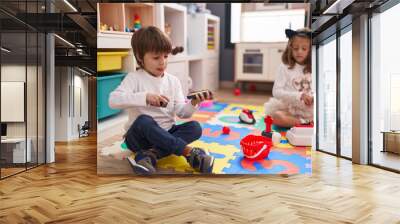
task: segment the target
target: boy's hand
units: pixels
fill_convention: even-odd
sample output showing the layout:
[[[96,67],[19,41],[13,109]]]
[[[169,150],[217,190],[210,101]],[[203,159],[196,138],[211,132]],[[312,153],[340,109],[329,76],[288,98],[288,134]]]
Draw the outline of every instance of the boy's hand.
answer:
[[[161,107],[166,107],[166,106],[169,102],[169,98],[163,95],[155,94],[151,93],[147,93],[146,98],[146,103],[152,106]]]
[[[310,106],[314,105],[313,104],[313,100],[314,100],[313,96],[311,96],[305,93],[302,93],[301,98],[302,101],[304,101],[305,105]]]
[[[195,106],[200,103],[204,101],[205,100],[212,99],[212,97],[209,91],[207,91],[206,94],[205,98],[204,95],[200,93],[198,94],[196,94],[196,98],[192,99],[191,102],[193,106]]]

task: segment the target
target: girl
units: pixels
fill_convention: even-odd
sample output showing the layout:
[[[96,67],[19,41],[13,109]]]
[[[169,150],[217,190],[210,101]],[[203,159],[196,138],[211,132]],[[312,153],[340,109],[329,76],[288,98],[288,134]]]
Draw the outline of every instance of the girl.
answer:
[[[185,156],[189,164],[196,170],[205,173],[210,173],[213,167],[214,159],[204,149],[187,146],[192,142],[200,138],[203,130],[197,121],[192,121],[179,125],[175,125],[175,115],[181,118],[189,118],[196,111],[198,103],[211,97],[207,93],[207,96],[198,95],[189,102],[185,102],[185,98],[178,78],[166,72],[169,53],[175,54],[181,52],[183,48],[172,49],[171,41],[158,27],[150,26],[141,29],[133,34],[131,41],[133,52],[140,69],[127,75],[119,86],[110,94],[109,103],[111,108],[126,109],[129,113],[129,119],[126,125],[125,143],[131,151],[136,152],[135,160],[129,160],[135,172],[142,174],[151,174],[156,172],[156,163],[158,159],[172,154]]]
[[[314,99],[311,87],[311,33],[309,29],[304,28],[295,31],[288,29],[285,30],[286,35],[289,40],[286,48],[282,56],[282,63],[279,67],[273,87],[273,96],[265,105],[265,110],[266,114],[272,117],[276,125],[284,127],[291,127],[300,124],[306,124],[313,121],[313,103]]]

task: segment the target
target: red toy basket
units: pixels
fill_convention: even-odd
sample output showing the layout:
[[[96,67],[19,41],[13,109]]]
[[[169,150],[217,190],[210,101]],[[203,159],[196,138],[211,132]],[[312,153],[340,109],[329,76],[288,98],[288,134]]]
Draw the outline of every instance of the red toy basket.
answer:
[[[268,156],[272,145],[272,140],[263,136],[249,135],[248,135],[240,141],[241,148],[244,155],[247,159],[256,160],[264,159],[264,158]]]

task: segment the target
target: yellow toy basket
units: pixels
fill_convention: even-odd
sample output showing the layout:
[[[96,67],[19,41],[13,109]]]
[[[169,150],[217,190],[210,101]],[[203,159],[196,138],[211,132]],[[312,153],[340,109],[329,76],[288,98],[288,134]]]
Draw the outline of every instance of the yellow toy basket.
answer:
[[[97,55],[97,70],[98,72],[111,71],[121,70],[122,66],[122,58],[128,55],[128,52],[124,51],[118,51],[120,52],[115,51],[117,52],[98,52]]]

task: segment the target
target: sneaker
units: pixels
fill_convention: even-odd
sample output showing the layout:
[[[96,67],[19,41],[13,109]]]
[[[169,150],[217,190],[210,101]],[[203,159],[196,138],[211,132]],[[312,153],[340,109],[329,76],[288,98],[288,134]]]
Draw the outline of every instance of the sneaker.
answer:
[[[192,149],[190,154],[187,158],[188,163],[197,171],[199,171],[202,173],[211,173],[213,168],[214,162],[214,157],[210,156],[206,151],[200,148],[195,148],[197,147],[193,148]]]
[[[156,173],[156,157],[153,153],[149,152],[145,152],[143,153],[139,153],[134,157],[136,158],[128,157],[128,160],[133,169],[136,174],[142,174],[147,175]]]

